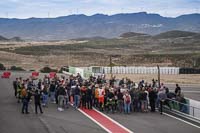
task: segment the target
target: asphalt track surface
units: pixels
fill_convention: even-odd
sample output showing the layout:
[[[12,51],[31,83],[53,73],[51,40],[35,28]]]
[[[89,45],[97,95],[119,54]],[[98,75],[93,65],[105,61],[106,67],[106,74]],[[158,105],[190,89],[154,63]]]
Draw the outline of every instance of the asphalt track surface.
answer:
[[[21,114],[21,104],[18,104],[16,99],[13,93],[12,82],[15,77],[29,77],[31,73],[27,74],[22,74],[16,73],[12,75],[11,79],[0,79],[0,107],[1,105],[0,114],[0,133],[38,133],[82,133],[80,132],[87,133],[102,133],[106,132],[106,131],[78,111],[71,107],[63,112],[57,111],[57,106],[54,104],[49,104],[49,108],[44,108],[44,114],[37,114],[39,115],[34,114],[32,104],[29,108],[30,114]],[[200,128],[195,127],[188,124],[165,115],[161,115],[158,113],[132,113],[128,115],[116,113],[114,114],[108,114],[104,113],[121,124],[135,133],[172,133],[176,132],[181,133],[200,133]]]
[[[14,96],[14,92],[12,86],[12,80],[17,76],[27,77],[31,74],[14,74],[17,75],[10,78],[12,79],[0,79],[0,107],[1,105],[0,114],[0,133],[82,133],[80,132],[87,133],[87,132],[94,133],[105,133],[105,131],[99,126],[83,115],[78,111],[71,107],[63,112],[61,112],[57,111],[57,106],[54,104],[49,104],[49,108],[43,108],[44,110],[44,114],[40,114],[36,115],[33,111],[33,105],[29,106],[29,110],[30,114],[21,114],[21,104],[19,104]]]
[[[182,85],[180,84],[181,89],[185,97],[195,100],[200,101],[200,84],[192,84],[188,85],[190,84],[186,85]],[[174,92],[175,88],[175,84],[169,84],[165,85],[170,89],[170,91]]]

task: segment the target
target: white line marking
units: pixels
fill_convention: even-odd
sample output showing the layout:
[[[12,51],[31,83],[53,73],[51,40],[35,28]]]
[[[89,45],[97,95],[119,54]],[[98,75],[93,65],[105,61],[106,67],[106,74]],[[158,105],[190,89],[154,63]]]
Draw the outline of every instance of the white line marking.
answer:
[[[163,113],[163,114],[178,120],[190,125],[200,129],[200,127],[196,125],[191,123],[184,120],[171,115],[167,114],[168,113]]]
[[[90,116],[80,109],[78,109],[80,112],[90,119],[102,128],[107,132],[109,133],[113,133],[112,132],[101,124]]]
[[[193,116],[190,116],[189,114],[185,114],[185,113],[179,112],[173,109],[174,112],[179,113],[185,117],[187,117],[187,119],[189,119],[198,123],[200,123],[200,119],[196,117]],[[192,117],[192,118],[189,117]],[[192,119],[193,118],[193,119]]]
[[[200,91],[183,91],[181,92],[190,93],[200,93]]]
[[[111,121],[119,126],[125,130],[130,133],[134,133],[134,132],[125,127],[119,123],[108,116],[101,112],[93,108],[93,110],[97,111],[99,113]]]

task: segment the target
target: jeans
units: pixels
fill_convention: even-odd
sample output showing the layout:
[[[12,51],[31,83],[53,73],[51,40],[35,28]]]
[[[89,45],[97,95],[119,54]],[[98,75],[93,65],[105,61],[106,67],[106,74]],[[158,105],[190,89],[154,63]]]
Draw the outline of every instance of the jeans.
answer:
[[[67,103],[65,103],[67,108],[68,108],[69,98],[68,94],[65,99],[65,102]]]
[[[148,106],[147,101],[148,100],[141,100],[141,109],[142,111],[146,111]]]
[[[42,102],[45,107],[48,103],[48,94],[43,94],[42,97]]]
[[[124,109],[125,113],[130,113],[130,104],[132,103],[128,103],[124,102]]]
[[[180,106],[180,111],[184,113],[187,113],[187,105],[181,104],[180,102],[179,108]]]
[[[35,103],[35,111],[36,115],[38,112],[37,111],[38,106],[40,110],[40,113],[43,113],[41,106],[41,104],[39,103]]]
[[[53,103],[55,100],[55,92],[50,92],[50,99]]]
[[[139,100],[138,99],[134,99],[134,110],[135,112],[139,112],[141,109],[141,105]]]
[[[59,95],[58,98],[58,102],[60,107],[64,107],[66,102],[65,100],[66,100],[64,96],[65,95]]]
[[[79,106],[79,102],[80,96],[79,95],[75,95],[74,98],[74,107],[78,108]]]
[[[27,114],[28,112],[28,100],[25,98],[22,99],[23,104],[22,107],[22,113],[24,113],[24,110]]]
[[[123,110],[123,100],[118,100],[118,108],[120,112],[120,114]]]

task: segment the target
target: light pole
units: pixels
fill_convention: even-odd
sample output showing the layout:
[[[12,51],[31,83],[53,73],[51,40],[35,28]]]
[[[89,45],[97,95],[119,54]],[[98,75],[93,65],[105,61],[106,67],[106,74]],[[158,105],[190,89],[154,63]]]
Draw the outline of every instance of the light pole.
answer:
[[[160,89],[160,69],[159,65],[157,65],[158,73],[158,83]]]

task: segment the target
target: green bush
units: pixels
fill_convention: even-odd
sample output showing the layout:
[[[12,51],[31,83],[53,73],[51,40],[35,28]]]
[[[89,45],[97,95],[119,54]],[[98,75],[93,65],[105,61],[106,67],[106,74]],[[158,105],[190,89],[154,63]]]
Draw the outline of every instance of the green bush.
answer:
[[[41,69],[40,72],[44,73],[57,72],[57,70],[56,69],[52,69],[49,67],[45,67]]]
[[[19,71],[25,71],[23,68],[15,66],[11,66],[10,70]]]
[[[5,66],[1,63],[0,64],[0,70],[6,70]]]

